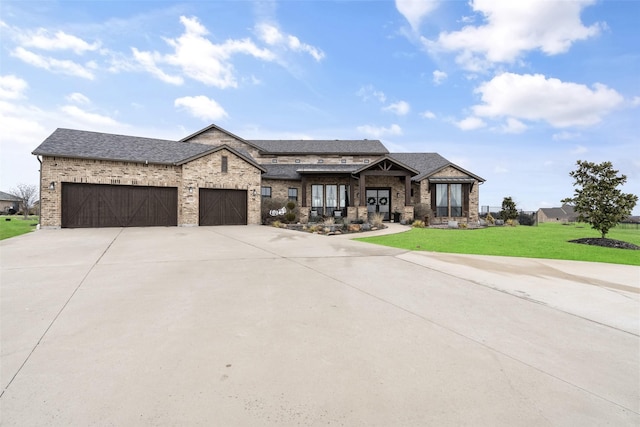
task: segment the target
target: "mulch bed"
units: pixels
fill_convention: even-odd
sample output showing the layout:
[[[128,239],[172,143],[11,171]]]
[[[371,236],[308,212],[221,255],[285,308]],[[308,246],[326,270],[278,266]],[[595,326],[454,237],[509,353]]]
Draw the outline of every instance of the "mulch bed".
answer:
[[[571,240],[568,242],[598,246],[613,248],[625,249],[634,250],[640,250],[640,246],[630,243],[618,240],[605,238],[580,238],[582,239]]]

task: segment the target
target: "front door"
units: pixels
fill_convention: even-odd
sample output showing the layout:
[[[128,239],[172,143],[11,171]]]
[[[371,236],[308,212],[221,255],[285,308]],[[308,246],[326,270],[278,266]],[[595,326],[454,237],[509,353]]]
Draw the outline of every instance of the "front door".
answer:
[[[390,189],[367,189],[366,194],[368,217],[375,213],[379,213],[383,216],[383,220],[388,221],[390,220]]]

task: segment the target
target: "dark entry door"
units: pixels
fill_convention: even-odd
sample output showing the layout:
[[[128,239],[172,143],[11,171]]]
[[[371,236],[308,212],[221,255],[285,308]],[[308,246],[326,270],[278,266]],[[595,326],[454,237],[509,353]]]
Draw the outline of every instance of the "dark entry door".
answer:
[[[390,196],[390,189],[367,189],[366,192],[367,205],[368,217],[375,213],[379,213],[383,215],[383,219],[386,221],[390,221],[390,205],[391,201]]]
[[[224,225],[247,225],[247,190],[205,189],[201,188],[199,191],[199,226]]]
[[[65,228],[122,227],[165,226],[177,226],[177,187],[153,187],[93,184],[62,183],[62,190],[61,225]]]

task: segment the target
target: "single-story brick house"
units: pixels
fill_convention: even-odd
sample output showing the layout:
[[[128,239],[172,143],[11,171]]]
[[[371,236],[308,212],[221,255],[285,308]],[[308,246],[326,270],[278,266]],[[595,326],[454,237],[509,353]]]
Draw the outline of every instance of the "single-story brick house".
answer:
[[[422,203],[432,209],[434,219],[440,221],[474,222],[478,220],[479,185],[485,182],[482,178],[450,162],[436,153],[390,153],[379,140],[246,140],[215,125],[211,125],[179,141],[162,140],[59,128],[32,152],[41,163],[41,226],[48,227],[173,226],[261,224],[261,200],[267,196],[297,201],[302,222],[325,216],[345,217],[352,220],[365,219],[374,212],[381,213],[387,221],[398,211],[404,218],[413,219],[415,204]]]
[[[578,214],[574,210],[573,206],[564,204],[560,207],[546,208],[539,208],[536,214],[536,219],[538,223],[543,223],[550,222],[559,223],[576,222]]]
[[[18,197],[12,194],[0,191],[0,213],[20,212],[22,205],[22,200]]]

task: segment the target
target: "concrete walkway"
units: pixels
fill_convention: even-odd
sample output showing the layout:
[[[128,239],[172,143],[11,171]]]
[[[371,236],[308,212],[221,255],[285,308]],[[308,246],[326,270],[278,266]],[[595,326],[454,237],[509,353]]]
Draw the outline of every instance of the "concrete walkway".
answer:
[[[44,230],[0,242],[1,375],[0,424],[5,425],[468,425],[510,426],[569,425],[640,425],[640,268],[606,264],[410,252],[352,241],[344,236],[321,236],[261,226],[239,227],[151,228],[80,230]]]

